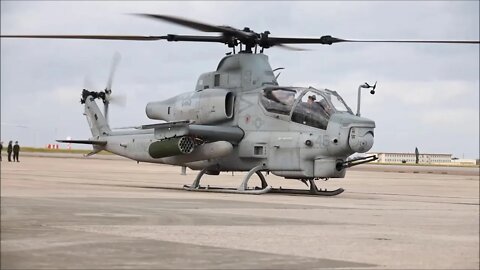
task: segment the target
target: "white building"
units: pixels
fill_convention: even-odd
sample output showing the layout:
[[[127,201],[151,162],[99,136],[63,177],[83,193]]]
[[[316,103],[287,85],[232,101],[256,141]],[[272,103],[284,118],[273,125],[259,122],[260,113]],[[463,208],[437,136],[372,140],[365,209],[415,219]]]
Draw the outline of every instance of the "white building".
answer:
[[[463,159],[453,159],[452,162],[453,164],[458,165],[480,165],[478,159],[467,159],[461,158]]]
[[[416,164],[416,158],[415,153],[396,153],[376,152],[372,152],[367,155],[376,155],[378,158],[378,160],[374,162],[383,163],[405,163]],[[429,154],[419,153],[419,164],[451,164],[452,154]]]

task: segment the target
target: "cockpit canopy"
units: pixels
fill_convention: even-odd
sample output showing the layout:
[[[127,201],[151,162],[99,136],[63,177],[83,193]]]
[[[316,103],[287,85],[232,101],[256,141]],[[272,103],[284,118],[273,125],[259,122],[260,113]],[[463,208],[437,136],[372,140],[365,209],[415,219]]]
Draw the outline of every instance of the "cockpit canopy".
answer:
[[[351,110],[342,99],[337,92],[327,89],[321,90],[313,88],[285,87],[270,87],[265,88],[260,99],[262,106],[269,112],[284,115],[288,115],[292,121],[302,124],[322,129],[326,129],[329,119],[332,114],[337,112],[353,114]]]

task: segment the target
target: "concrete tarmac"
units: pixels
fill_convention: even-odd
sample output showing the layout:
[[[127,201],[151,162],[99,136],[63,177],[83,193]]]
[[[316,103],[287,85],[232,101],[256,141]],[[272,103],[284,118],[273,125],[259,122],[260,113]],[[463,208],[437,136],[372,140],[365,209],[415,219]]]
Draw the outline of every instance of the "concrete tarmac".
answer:
[[[345,179],[332,179],[326,182],[317,181],[319,187],[335,188],[342,187],[347,191],[335,197],[319,197],[277,194],[251,195],[191,192],[182,190],[183,184],[191,184],[197,172],[188,171],[186,176],[180,175],[180,167],[141,163],[122,159],[91,158],[87,159],[22,156],[20,163],[1,162],[1,269],[333,269],[479,269],[479,176],[471,173],[433,173],[418,171],[384,172],[381,166],[359,166],[348,171]],[[218,176],[208,176],[202,181],[203,185],[234,187],[239,185],[244,173],[223,173]],[[273,187],[296,188],[307,188],[303,183],[268,175],[267,180]]]

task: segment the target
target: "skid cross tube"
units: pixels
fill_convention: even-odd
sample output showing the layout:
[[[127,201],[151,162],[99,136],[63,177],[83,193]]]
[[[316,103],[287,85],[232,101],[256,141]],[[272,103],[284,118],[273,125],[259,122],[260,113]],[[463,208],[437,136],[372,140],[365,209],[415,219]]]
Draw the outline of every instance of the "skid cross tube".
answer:
[[[184,185],[184,189],[190,191],[216,192],[227,193],[253,194],[261,194],[269,192],[272,189],[268,185],[261,171],[265,169],[264,165],[262,164],[251,169],[248,173],[244,178],[240,186],[236,189],[232,188],[228,188],[214,187],[208,186],[204,187],[200,186],[200,182],[202,177],[208,170],[205,168],[199,172],[194,181],[191,185]],[[248,182],[253,174],[257,174],[260,178],[262,187],[261,188],[248,188]]]

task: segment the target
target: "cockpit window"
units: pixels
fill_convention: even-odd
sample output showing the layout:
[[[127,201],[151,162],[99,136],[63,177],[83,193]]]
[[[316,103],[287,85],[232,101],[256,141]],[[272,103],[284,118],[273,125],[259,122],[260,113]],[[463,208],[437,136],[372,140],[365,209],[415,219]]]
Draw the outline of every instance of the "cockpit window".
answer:
[[[269,112],[279,114],[290,116],[292,121],[298,123],[326,130],[330,116],[337,112],[344,112],[353,114],[351,110],[337,93],[328,89],[320,90],[313,88],[287,87],[280,87],[276,88],[265,88],[260,97],[260,102],[265,109]]]
[[[333,91],[326,89],[325,94],[325,95],[330,102],[334,107],[336,111],[341,112],[347,112],[351,114],[353,114],[351,110],[346,104],[342,98],[334,91]]]
[[[292,116],[292,121],[302,124],[322,129],[326,129],[330,117],[335,111],[323,96],[315,92],[309,91],[304,94],[301,100],[294,109]]]
[[[261,102],[267,111],[280,114],[289,115],[296,98],[297,91],[291,89],[287,89],[280,88],[276,89],[265,89],[263,93],[261,98]]]

